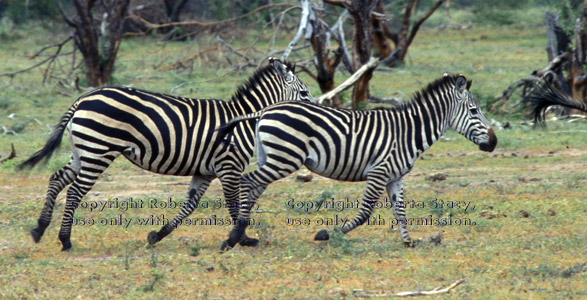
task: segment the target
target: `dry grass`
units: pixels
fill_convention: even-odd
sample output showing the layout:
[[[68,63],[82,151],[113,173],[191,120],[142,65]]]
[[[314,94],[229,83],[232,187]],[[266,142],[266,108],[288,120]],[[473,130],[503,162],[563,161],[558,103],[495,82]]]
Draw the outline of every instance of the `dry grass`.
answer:
[[[380,209],[374,213],[386,221],[385,225],[362,226],[346,236],[335,235],[330,242],[314,242],[313,235],[323,227],[314,223],[327,218],[355,216],[356,209],[308,211],[287,207],[290,199],[305,203],[331,197],[336,200],[359,199],[364,188],[363,183],[344,183],[318,177],[309,183],[299,183],[291,176],[270,186],[259,201],[260,211],[252,216],[260,223],[248,232],[263,241],[258,248],[236,248],[222,255],[217,248],[230,229],[225,226],[182,226],[152,249],[145,247],[147,233],[160,226],[75,226],[72,234],[73,250],[62,254],[57,236],[65,195],[60,195],[52,224],[39,244],[34,244],[28,233],[35,225],[43,204],[48,176],[68,160],[67,144],[46,168],[27,173],[14,173],[13,166],[42,145],[47,137],[45,126],[31,123],[17,136],[0,136],[0,153],[7,153],[11,143],[15,144],[19,157],[2,165],[0,169],[0,299],[71,298],[94,299],[172,298],[177,299],[236,298],[296,299],[353,298],[352,289],[390,292],[436,288],[463,278],[467,281],[440,299],[568,299],[585,297],[586,265],[584,244],[587,237],[585,215],[587,168],[587,142],[584,123],[550,122],[548,130],[534,130],[513,117],[491,116],[503,122],[511,121],[513,129],[498,131],[499,145],[494,153],[484,153],[453,131],[447,134],[449,140],[439,142],[428,151],[405,179],[406,199],[425,204],[423,208],[407,208],[408,218],[435,217],[469,219],[476,224],[469,226],[408,226],[413,238],[423,238],[443,232],[442,245],[423,243],[412,249],[403,248],[397,230],[389,225],[393,215],[389,209]],[[373,92],[385,97],[397,90],[409,93],[437,77],[443,71],[461,72],[474,79],[473,91],[484,102],[496,95],[510,82],[544,63],[542,45],[544,33],[533,29],[478,29],[466,31],[423,31],[415,42],[407,65],[391,73],[376,73]],[[247,76],[214,78],[201,69],[188,76],[158,73],[151,67],[186,54],[192,45],[180,43],[165,45],[147,39],[130,41],[122,47],[117,81],[166,92],[184,82],[195,82],[178,91],[185,95],[225,98]],[[86,202],[133,198],[183,201],[189,178],[150,175],[120,158],[104,175],[86,198]],[[2,97],[11,98],[0,117],[0,123],[11,125],[7,115],[13,112],[37,118],[44,124],[54,124],[74,98],[57,95],[58,87],[33,85],[39,74],[32,74],[6,83]],[[178,210],[145,207],[139,209],[92,211],[80,207],[75,216],[88,219],[148,217],[153,214],[172,218]],[[227,211],[211,205],[223,196],[218,181],[214,181],[202,200],[211,207],[198,209],[191,217],[227,216]],[[16,50],[0,50],[12,69],[29,63],[20,56],[25,49],[13,44]],[[430,207],[435,200],[467,202],[475,206],[468,209]],[[308,226],[287,226],[286,218],[307,218],[313,223]],[[431,182],[425,178],[436,173],[446,174],[446,180]]]

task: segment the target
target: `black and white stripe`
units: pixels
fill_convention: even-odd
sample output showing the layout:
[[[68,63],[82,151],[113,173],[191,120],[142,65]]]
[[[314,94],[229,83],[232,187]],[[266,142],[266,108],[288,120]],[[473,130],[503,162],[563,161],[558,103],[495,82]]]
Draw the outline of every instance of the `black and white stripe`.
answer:
[[[69,163],[51,176],[45,204],[38,221],[38,227],[30,231],[35,241],[39,242],[50,221],[56,197],[65,186],[71,184],[68,190],[64,215],[59,236],[65,251],[71,248],[70,236],[74,213],[82,198],[92,187],[102,172],[121,154],[139,167],[160,174],[193,176],[187,195],[187,200],[179,213],[170,224],[163,226],[159,232],[150,232],[148,239],[150,244],[156,243],[176,228],[197,206],[200,198],[214,178],[220,179],[232,219],[236,220],[238,213],[239,180],[241,173],[248,164],[254,149],[254,128],[244,123],[235,130],[235,138],[231,146],[225,146],[218,138],[214,129],[236,116],[254,112],[280,101],[313,99],[307,88],[294,74],[293,67],[278,60],[270,60],[270,64],[256,72],[236,93],[229,102],[211,99],[193,99],[173,96],[124,87],[109,87],[98,89],[79,98],[64,115],[43,149],[21,164],[20,168],[33,166],[43,159],[48,159],[61,142],[63,132],[67,127],[72,148],[72,157]],[[245,238],[244,243],[255,244],[257,240]]]
[[[436,141],[451,127],[476,144],[484,151],[493,151],[497,143],[497,138],[484,117],[477,102],[469,91],[470,83],[462,76],[444,76],[416,94],[411,102],[398,108],[357,111],[327,107],[309,103],[278,103],[249,116],[241,116],[220,129],[221,136],[243,121],[259,117],[256,128],[258,169],[241,176],[241,205],[239,220],[222,246],[224,250],[235,245],[244,234],[251,207],[269,184],[290,174],[304,165],[313,172],[334,179],[346,181],[367,181],[359,212],[353,220],[342,227],[344,234],[364,223],[370,216],[384,189],[388,192],[394,214],[398,222],[402,240],[409,245],[411,241],[406,228],[406,220],[403,202],[402,178],[412,169],[416,158]],[[329,236],[325,229],[316,234],[315,240],[327,240]]]

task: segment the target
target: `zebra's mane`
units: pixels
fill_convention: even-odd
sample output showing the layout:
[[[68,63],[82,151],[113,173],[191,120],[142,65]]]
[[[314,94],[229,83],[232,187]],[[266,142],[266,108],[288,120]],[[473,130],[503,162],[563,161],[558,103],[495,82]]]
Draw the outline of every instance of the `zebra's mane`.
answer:
[[[460,75],[448,75],[437,79],[429,84],[424,88],[419,91],[415,92],[410,98],[410,100],[390,109],[396,111],[402,111],[419,104],[427,102],[431,97],[433,91],[439,91],[443,87],[451,85],[455,86],[456,78]]]
[[[252,99],[255,97],[250,97],[251,93],[249,92],[256,86],[266,80],[265,77],[270,77],[277,72],[274,67],[270,64],[256,70],[253,75],[248,78],[245,83],[238,87],[236,92],[231,98],[230,102],[234,103],[239,102],[247,98]],[[290,70],[294,70],[294,65],[287,61],[281,62]]]

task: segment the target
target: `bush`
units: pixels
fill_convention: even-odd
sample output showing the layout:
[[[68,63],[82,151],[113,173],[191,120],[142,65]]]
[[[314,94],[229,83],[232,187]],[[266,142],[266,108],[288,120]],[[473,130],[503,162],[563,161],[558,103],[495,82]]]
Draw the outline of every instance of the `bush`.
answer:
[[[33,0],[29,1],[17,0],[8,0],[8,2],[0,6],[0,16],[6,16],[12,20],[15,24],[20,24],[30,20],[47,19],[55,20],[60,18],[60,14],[54,0]]]

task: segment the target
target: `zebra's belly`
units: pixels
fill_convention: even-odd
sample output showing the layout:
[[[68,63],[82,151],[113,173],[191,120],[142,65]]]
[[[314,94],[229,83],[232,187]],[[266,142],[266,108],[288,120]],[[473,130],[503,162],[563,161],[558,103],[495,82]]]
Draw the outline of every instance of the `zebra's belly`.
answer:
[[[124,150],[122,154],[135,165],[143,169],[156,173],[164,175],[189,176],[198,175],[215,175],[211,167],[202,165],[201,160],[196,157],[188,158],[173,160],[175,159],[164,159],[162,154],[152,157],[149,153],[143,154],[140,149],[133,147],[129,147]]]
[[[341,168],[339,165],[335,165],[328,168],[323,165],[319,165],[311,160],[306,162],[306,167],[311,171],[322,176],[332,179],[343,181],[350,181],[354,182],[367,180],[367,175],[366,168],[356,167],[345,168]]]

